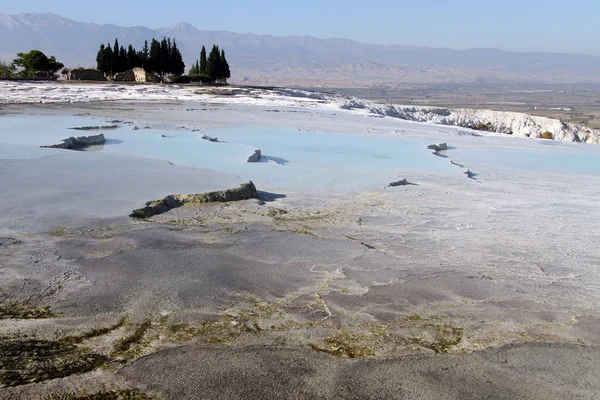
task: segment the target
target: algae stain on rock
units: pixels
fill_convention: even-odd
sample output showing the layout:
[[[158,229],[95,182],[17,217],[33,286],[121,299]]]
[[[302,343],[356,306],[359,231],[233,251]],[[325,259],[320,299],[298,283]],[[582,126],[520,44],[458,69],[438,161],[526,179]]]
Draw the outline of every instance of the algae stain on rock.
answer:
[[[0,305],[0,319],[44,319],[53,318],[57,316],[56,314],[52,312],[50,306],[34,306],[18,302],[11,303]]]
[[[375,356],[375,352],[372,346],[365,344],[371,340],[370,336],[366,334],[350,332],[345,330],[342,330],[336,334],[322,339],[321,343],[311,344],[311,347],[315,350],[328,353],[337,356],[352,358],[358,358],[371,357]]]
[[[41,382],[52,379],[60,378],[76,374],[81,374],[98,368],[109,361],[108,357],[80,348],[74,344],[70,344],[59,341],[35,340],[37,339],[19,340],[0,340],[0,382],[1,386],[17,386],[35,382]]]
[[[157,200],[148,202],[145,207],[133,211],[129,217],[140,219],[146,219],[156,215],[164,213],[174,208],[180,207],[186,204],[195,204],[217,202],[225,202],[245,200],[253,198],[257,198],[258,194],[255,184],[251,181],[243,184],[238,188],[212,192],[196,194],[178,194],[170,195],[161,200]]]

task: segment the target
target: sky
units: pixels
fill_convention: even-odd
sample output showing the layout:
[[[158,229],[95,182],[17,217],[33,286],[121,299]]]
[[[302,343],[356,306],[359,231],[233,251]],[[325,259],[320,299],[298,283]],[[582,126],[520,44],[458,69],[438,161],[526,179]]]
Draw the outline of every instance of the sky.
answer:
[[[27,12],[51,12],[74,20],[103,24],[112,23],[123,26],[145,26],[151,28],[165,27],[180,22],[188,22],[200,29],[229,31],[241,33],[269,34],[274,36],[305,35],[321,38],[340,37],[367,43],[408,45],[462,49],[481,47],[502,49],[512,51],[533,51],[600,54],[600,0],[415,0],[411,1],[393,0],[368,1],[364,0],[269,0],[181,1],[173,2],[149,0],[103,1],[62,0],[55,2],[36,0],[0,0],[0,12],[11,14]]]

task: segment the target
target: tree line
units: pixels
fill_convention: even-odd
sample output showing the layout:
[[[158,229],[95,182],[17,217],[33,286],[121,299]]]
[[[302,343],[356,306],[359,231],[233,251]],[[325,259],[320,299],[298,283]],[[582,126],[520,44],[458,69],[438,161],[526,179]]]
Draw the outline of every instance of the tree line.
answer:
[[[19,52],[11,64],[4,62],[0,62],[0,78],[11,78],[34,79],[38,78],[53,79],[57,77],[56,72],[65,66],[56,60],[54,56],[49,57],[39,50],[32,50],[27,53]],[[17,72],[17,67],[20,70]]]
[[[214,81],[226,82],[227,79],[231,77],[230,68],[225,56],[224,50],[220,50],[218,45],[213,45],[210,53],[207,58],[206,48],[203,46],[199,58],[194,65],[190,68],[189,73],[190,78],[194,78],[196,76],[207,77]]]
[[[108,75],[113,75],[138,67],[142,67],[145,71],[158,74],[162,77],[166,75],[174,75],[178,76],[183,74],[185,70],[185,65],[180,52],[174,39],[164,37],[160,42],[153,38],[149,47],[147,39],[141,51],[137,51],[130,43],[126,51],[123,46],[119,46],[118,39],[115,39],[114,46],[101,44],[96,59],[98,70]]]
[[[101,45],[96,57],[97,69],[109,76],[138,67],[142,67],[148,72],[157,74],[161,76],[171,75],[171,81],[184,83],[192,81],[213,82],[226,82],[231,75],[230,68],[225,55],[225,51],[220,49],[218,45],[214,45],[207,57],[206,47],[202,46],[200,57],[192,66],[189,71],[189,76],[182,76],[185,70],[185,65],[180,52],[174,39],[164,37],[161,42],[152,39],[150,46],[146,40],[141,51],[137,51],[132,45],[128,46],[127,50],[115,39],[114,45]],[[0,61],[0,78],[43,78],[56,79],[56,73],[65,66],[52,56],[48,57],[39,50],[33,50],[27,53],[18,53],[16,59],[10,64]],[[65,74],[69,71],[65,68],[62,73]]]

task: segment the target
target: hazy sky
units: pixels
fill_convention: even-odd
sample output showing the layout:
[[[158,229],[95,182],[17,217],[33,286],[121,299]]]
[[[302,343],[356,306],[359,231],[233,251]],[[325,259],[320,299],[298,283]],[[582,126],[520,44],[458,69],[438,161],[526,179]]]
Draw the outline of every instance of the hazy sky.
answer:
[[[239,0],[203,1],[106,0],[98,1],[64,0],[53,2],[37,0],[0,1],[0,12],[11,14],[26,12],[52,12],[71,19],[102,24],[111,23],[126,26],[140,25],[155,28],[172,25],[177,22],[188,22],[200,29],[276,35],[308,35],[322,38],[341,37],[369,43],[414,45],[462,49],[476,47],[486,47],[520,51],[551,51],[600,55],[600,0],[384,0],[376,1],[354,0]]]

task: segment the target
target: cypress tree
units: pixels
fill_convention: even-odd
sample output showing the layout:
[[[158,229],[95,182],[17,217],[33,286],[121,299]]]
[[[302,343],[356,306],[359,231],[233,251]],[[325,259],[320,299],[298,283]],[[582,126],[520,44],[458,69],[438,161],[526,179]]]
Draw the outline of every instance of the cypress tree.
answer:
[[[161,48],[160,44],[157,40],[153,39],[152,40],[149,53],[148,62],[147,61],[148,66],[146,69],[150,72],[160,73]]]
[[[207,55],[206,50],[204,46],[202,46],[202,49],[200,55],[200,63],[198,73],[202,75],[207,75]]]
[[[171,74],[174,66],[174,56],[172,46],[171,37],[167,38],[167,51],[168,57],[167,55],[166,69],[165,71],[167,74]]]
[[[220,74],[219,79],[223,80],[224,82],[228,81],[226,80],[231,77],[230,68],[226,59],[224,50],[221,50],[220,65]]]
[[[159,71],[162,77],[163,76],[169,71],[169,51],[167,42],[166,37],[163,37],[163,38],[160,44],[160,50]]]
[[[147,65],[149,57],[149,51],[148,40],[145,40],[142,50],[139,55],[141,66],[145,69],[147,69]]]
[[[171,51],[171,68],[170,73],[178,76],[182,75],[185,71],[185,65],[183,61],[181,53],[177,47],[175,39],[173,40]]]
[[[127,52],[123,46],[121,46],[120,49],[119,53],[120,71],[117,72],[123,72],[129,69]]]
[[[133,68],[138,67],[137,55],[131,43],[128,47],[127,54],[127,59],[128,69],[132,69]]]
[[[105,59],[104,61],[105,53],[105,48],[104,44],[101,44],[96,59],[97,65],[97,69],[102,72],[106,73],[105,66]]]
[[[112,73],[113,75],[119,72],[121,72],[121,64],[118,39],[116,38],[114,43],[114,47],[112,53],[113,54],[112,61]]]
[[[220,61],[220,52],[218,46],[214,45],[208,57],[206,71],[206,75],[212,78],[211,79],[215,80],[219,79],[220,75],[221,62]]]
[[[110,43],[105,47],[105,53],[104,58],[106,74],[112,76],[113,74],[113,70],[114,56]]]

